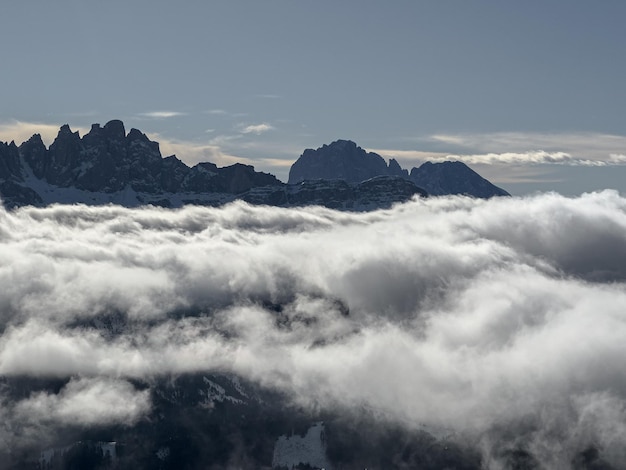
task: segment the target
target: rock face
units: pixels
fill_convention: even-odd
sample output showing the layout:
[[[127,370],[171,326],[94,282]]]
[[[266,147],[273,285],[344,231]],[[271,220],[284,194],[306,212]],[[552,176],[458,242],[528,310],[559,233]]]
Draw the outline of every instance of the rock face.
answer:
[[[11,206],[17,205],[38,204],[42,202],[40,196],[32,189],[22,184],[24,180],[24,171],[18,148],[13,141],[9,144],[0,142],[0,193],[5,201],[8,201]],[[28,142],[36,142],[37,138],[41,141],[40,136],[36,135],[31,138]]]
[[[405,202],[417,195],[425,198],[428,194],[413,183],[402,178],[389,176],[380,176],[358,183],[349,183],[343,180],[309,180],[293,185],[286,185],[280,188],[267,186],[253,189],[242,195],[242,199],[253,204],[264,204],[287,207],[293,207],[309,205],[319,205],[340,210],[365,211],[391,207],[394,203]]]
[[[445,195],[462,194],[482,198],[510,195],[505,191],[494,185],[479,175],[462,162],[425,163],[418,168],[413,168],[410,173],[401,167],[395,159],[391,159],[388,165],[380,155],[366,151],[351,141],[339,140],[314,150],[308,148],[291,167],[288,183],[293,184],[308,180],[329,180],[338,179],[354,183],[360,182],[378,176],[394,176],[409,180],[432,195]]]
[[[406,201],[415,195],[465,194],[477,197],[489,197],[508,193],[493,185],[460,162],[427,163],[408,172],[392,158],[388,165],[381,156],[364,150],[351,141],[339,140],[314,150],[307,149],[293,165],[287,186],[271,174],[255,171],[251,165],[236,164],[221,168],[210,162],[200,163],[191,168],[174,156],[162,157],[158,145],[136,128],[127,133],[121,120],[112,120],[104,126],[93,124],[90,131],[82,137],[67,125],[61,127],[54,142],[47,148],[37,133],[18,147],[15,143],[0,143],[0,195],[5,206],[12,207],[27,205],[41,206],[53,203],[118,204],[131,207],[148,204],[170,207],[179,207],[186,204],[218,205],[240,199],[256,204],[283,206],[321,205],[342,210],[369,210],[389,207],[394,203]]]
[[[511,196],[508,192],[494,185],[463,163],[458,161],[448,161],[437,163],[425,162],[418,168],[413,168],[410,173],[410,178],[414,183],[423,188],[431,195],[454,195],[458,194],[467,195],[480,198],[488,198],[496,196]]]
[[[19,148],[21,154],[32,170],[35,177],[57,187],[69,187],[94,192],[114,193],[129,187],[138,192],[153,194],[168,192],[219,192],[240,193],[258,185],[281,184],[276,178],[268,174],[255,172],[252,167],[239,164],[219,169],[211,163],[200,163],[191,169],[173,156],[163,159],[159,150],[159,145],[137,129],[132,129],[127,135],[122,121],[114,120],[102,127],[98,124],[93,124],[91,130],[82,139],[66,125],[62,126],[54,142],[47,151],[39,136],[34,136]]]
[[[366,151],[350,140],[338,140],[328,145],[324,145],[316,150],[306,149],[299,159],[293,164],[290,170],[288,184],[295,184],[305,180],[326,179],[324,180],[339,179],[349,182],[360,182],[379,175],[390,175],[386,162],[380,155]]]
[[[287,397],[237,376],[199,372],[171,377],[156,377],[149,382],[137,382],[150,393],[151,408],[140,421],[123,426],[104,423],[78,427],[70,432],[57,432],[38,440],[32,439],[17,450],[6,445],[0,446],[0,459],[5,469],[41,469],[56,470],[79,469],[233,469],[349,469],[380,468],[396,470],[410,468],[476,470],[483,468],[479,453],[467,446],[456,443],[454,438],[437,436],[421,429],[410,429],[371,418],[345,418],[335,411],[314,411],[294,405]],[[48,378],[31,379],[10,376],[3,379],[3,393],[14,400],[33,394],[55,395],[61,386],[66,386],[70,379]],[[520,465],[524,460],[511,458],[511,468],[529,468]]]
[[[61,127],[54,142],[47,149],[38,133],[21,145],[0,143],[0,194],[5,205],[9,207],[28,205],[40,206],[53,203],[116,204],[131,206],[150,204],[176,208],[186,204],[219,205],[241,198],[251,203],[283,206],[318,205],[345,210],[370,210],[405,201],[417,193],[425,197],[426,193],[407,180],[394,176],[378,177],[368,181],[348,182],[342,180],[309,182],[287,186],[270,174],[255,171],[252,166],[240,164],[219,168],[213,163],[200,163],[191,168],[174,156],[162,158],[158,145],[137,129],[131,129],[127,135],[122,121],[114,120],[102,127],[98,124],[93,124],[90,131],[82,137],[67,125]],[[357,173],[366,180],[388,167],[383,159],[375,154],[367,154],[353,143],[345,141],[336,146],[335,152],[340,162],[344,151],[353,158],[342,162],[347,175],[352,164],[357,166]],[[393,174],[405,176],[396,161]],[[365,153],[365,166],[360,160]]]
[[[211,163],[201,163],[191,168],[174,156],[162,158],[158,143],[152,141],[138,129],[131,129],[127,135],[122,121],[112,120],[102,127],[98,124],[93,124],[90,131],[82,138],[67,125],[61,127],[56,138],[47,150],[40,135],[36,134],[18,147],[12,142],[8,144],[0,143],[0,193],[6,206],[39,205],[56,202],[104,203],[113,202],[128,205],[138,205],[144,203],[171,205],[187,196],[171,199],[174,194],[202,194],[206,201],[222,200],[225,196],[241,194],[255,187],[268,185],[283,186],[273,175],[254,171],[252,166],[237,164],[228,167],[220,168]]]

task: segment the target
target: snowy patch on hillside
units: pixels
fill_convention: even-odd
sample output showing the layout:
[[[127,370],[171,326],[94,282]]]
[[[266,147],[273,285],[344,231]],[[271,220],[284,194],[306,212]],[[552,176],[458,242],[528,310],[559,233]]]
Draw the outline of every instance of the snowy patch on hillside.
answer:
[[[318,422],[309,429],[303,438],[297,435],[287,436],[280,436],[275,444],[272,463],[272,467],[284,467],[291,468],[301,463],[308,464],[314,467],[328,470],[331,468],[327,460],[326,455],[325,431],[323,422]]]
[[[81,442],[77,442],[67,446],[50,448],[45,450],[40,453],[39,462],[40,468],[45,468],[51,464],[52,460],[56,457],[61,457],[76,446],[81,444]],[[117,442],[113,441],[114,442],[97,442],[94,444],[97,451],[101,452],[104,457],[109,456],[111,460],[115,460],[117,456],[116,451]]]
[[[199,390],[199,393],[205,396],[204,405],[211,406],[216,401],[221,403],[226,401],[235,404],[243,404],[246,402],[244,400],[236,398],[232,396],[227,394],[225,388],[215,382],[211,380],[206,377],[203,377],[203,381],[207,386],[207,390]]]

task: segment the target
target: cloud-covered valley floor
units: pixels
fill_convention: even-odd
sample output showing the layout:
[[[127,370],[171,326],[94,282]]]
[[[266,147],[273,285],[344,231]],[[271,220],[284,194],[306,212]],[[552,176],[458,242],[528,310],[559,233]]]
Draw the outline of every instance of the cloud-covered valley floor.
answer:
[[[423,426],[445,430],[481,450],[485,467],[498,468],[497,453],[503,442],[526,449],[548,468],[569,468],[578,453],[592,445],[614,468],[625,468],[626,452],[626,199],[608,190],[572,199],[553,194],[522,198],[498,198],[486,201],[460,197],[418,199],[387,210],[365,213],[345,213],[317,207],[293,209],[252,206],[239,202],[221,208],[189,207],[179,209],[67,206],[0,211],[0,378],[63,378],[61,389],[15,396],[4,385],[0,397],[0,451],[5,451],[49,429],[66,425],[134,424],[147,415],[152,407],[148,385],[156,378],[206,371],[234,374],[266,388],[278,390],[300,406],[354,412],[363,408],[408,428]]]

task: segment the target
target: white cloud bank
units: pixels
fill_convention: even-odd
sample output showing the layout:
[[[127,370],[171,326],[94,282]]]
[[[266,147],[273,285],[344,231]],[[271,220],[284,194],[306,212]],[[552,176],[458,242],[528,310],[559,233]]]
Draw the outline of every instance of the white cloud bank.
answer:
[[[55,395],[42,392],[32,394],[29,398],[18,403],[14,411],[23,423],[42,422],[53,422],[81,426],[115,423],[131,424],[149,409],[148,391],[138,392],[127,382],[110,379],[82,379],[73,379]]]
[[[353,410],[363,406],[412,427],[424,424],[443,427],[471,440],[482,449],[486,463],[508,437],[540,457],[546,468],[567,468],[575,454],[589,445],[600,447],[604,459],[619,467],[626,457],[626,373],[622,363],[626,353],[626,199],[607,191],[570,199],[551,194],[529,198],[504,198],[485,201],[459,197],[416,200],[388,210],[362,214],[343,213],[321,208],[287,209],[249,206],[240,202],[221,208],[188,207],[180,210],[68,206],[0,212],[0,305],[0,376],[77,377],[56,395],[39,394],[20,401],[3,400],[4,436],[11,435],[11,419],[25,422],[78,420],[86,424],[102,421],[133,422],[149,409],[149,399],[128,381],[195,371],[227,371],[287,393],[299,404]],[[83,326],[87,320],[117,312],[123,316],[127,326],[115,334]],[[118,401],[125,403],[118,413],[109,409]],[[107,406],[91,407],[92,397]],[[282,305],[280,314],[267,305]]]

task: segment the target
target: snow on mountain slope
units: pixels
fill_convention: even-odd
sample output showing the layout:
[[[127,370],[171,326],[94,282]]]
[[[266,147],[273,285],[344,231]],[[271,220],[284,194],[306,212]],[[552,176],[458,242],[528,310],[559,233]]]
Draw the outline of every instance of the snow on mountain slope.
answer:
[[[330,470],[330,466],[326,457],[325,431],[323,422],[317,422],[308,430],[304,437],[296,435],[286,436],[280,436],[275,444],[272,465],[274,467],[286,467],[290,469],[300,463],[307,464],[315,468]]]

